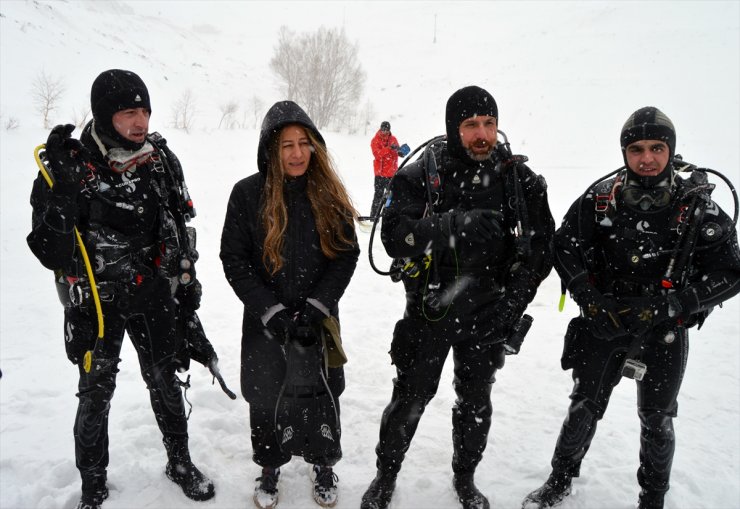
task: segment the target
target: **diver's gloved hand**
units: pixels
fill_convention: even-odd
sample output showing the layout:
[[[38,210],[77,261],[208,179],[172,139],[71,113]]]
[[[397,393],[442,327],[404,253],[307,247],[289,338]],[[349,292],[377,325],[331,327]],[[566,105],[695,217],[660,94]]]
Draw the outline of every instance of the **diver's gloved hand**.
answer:
[[[199,310],[202,296],[202,286],[197,277],[190,285],[178,287],[178,299],[182,307],[189,312],[193,312]]]
[[[503,218],[502,214],[496,211],[485,209],[475,209],[468,211],[461,211],[449,212],[449,222],[451,233],[464,239],[470,242],[484,242],[492,240],[495,237],[500,237],[504,234],[503,229],[500,223]]]
[[[55,126],[49,134],[45,147],[46,154],[52,170],[54,181],[54,192],[67,195],[75,195],[83,188],[89,159],[88,151],[79,140],[70,137],[75,126],[71,124]]]
[[[627,335],[628,331],[622,322],[618,310],[618,305],[616,300],[609,296],[604,295],[589,283],[585,283],[575,289],[570,290],[574,299],[580,306],[587,326],[592,334],[597,338],[609,340],[619,337]]]
[[[669,319],[677,316],[679,310],[671,308],[669,300],[666,296],[660,295],[652,297],[641,297],[619,298],[619,306],[622,311],[621,318],[630,334],[634,336],[640,336],[646,333],[659,324]]]
[[[527,304],[526,302],[521,302],[520,299],[511,295],[506,295],[494,305],[494,321],[496,329],[502,332],[504,338],[508,337],[512,327],[522,314]]]
[[[297,323],[294,316],[290,313],[288,309],[282,309],[274,314],[267,322],[265,325],[266,330],[274,339],[282,341],[294,335],[297,327]]]
[[[217,355],[212,345],[206,335],[202,323],[194,310],[190,310],[185,316],[185,327],[184,332],[187,345],[187,353],[192,359],[206,367],[215,359],[217,360]]]

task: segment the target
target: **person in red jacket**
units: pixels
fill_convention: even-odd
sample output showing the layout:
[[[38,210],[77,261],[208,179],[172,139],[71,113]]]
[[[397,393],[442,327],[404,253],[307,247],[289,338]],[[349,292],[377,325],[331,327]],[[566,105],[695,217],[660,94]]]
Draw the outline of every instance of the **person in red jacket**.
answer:
[[[383,121],[379,130],[373,138],[371,142],[371,148],[374,158],[374,196],[371,208],[370,215],[372,216],[376,213],[385,189],[398,168],[399,147],[397,139],[391,132],[391,127],[389,121]]]

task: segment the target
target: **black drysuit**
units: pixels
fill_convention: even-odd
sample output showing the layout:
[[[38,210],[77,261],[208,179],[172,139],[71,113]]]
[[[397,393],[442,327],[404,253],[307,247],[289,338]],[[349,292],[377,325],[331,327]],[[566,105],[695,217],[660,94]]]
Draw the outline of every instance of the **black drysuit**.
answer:
[[[575,318],[569,324],[562,361],[563,369],[572,369],[574,384],[569,411],[561,430],[552,461],[554,471],[576,477],[596,430],[597,422],[604,416],[613,388],[621,379],[621,369],[627,355],[644,363],[648,367],[643,379],[637,382],[637,405],[641,426],[640,465],[637,475],[640,486],[650,494],[658,495],[667,492],[675,442],[672,420],[677,414],[677,398],[686,365],[689,345],[687,328],[704,319],[711,308],[740,292],[740,255],[732,220],[712,201],[703,216],[696,244],[685,268],[688,276],[682,281],[665,276],[680,230],[688,230],[690,196],[684,200],[680,198],[691,185],[678,176],[671,201],[666,207],[644,210],[626,205],[614,178],[598,184],[570,207],[554,240],[555,266],[561,278],[576,298],[577,288],[587,281],[603,295],[610,295],[617,301],[617,311],[627,309],[632,298],[649,298],[664,294],[670,279],[683,304],[683,311],[636,336],[625,334],[607,339],[595,337],[584,316]],[[614,203],[607,205],[610,195],[614,195]],[[677,263],[675,276],[681,272]]]
[[[287,212],[287,227],[284,237],[282,268],[274,275],[269,274],[262,259],[265,234],[261,221],[261,209],[264,198],[265,177],[269,166],[268,146],[284,125],[296,123],[318,133],[310,119],[286,101],[283,109],[272,109],[263,123],[259,147],[258,172],[236,183],[229,199],[221,240],[221,258],[226,278],[244,305],[242,332],[241,391],[250,407],[250,419],[253,459],[259,466],[276,468],[290,461],[290,455],[281,451],[275,436],[275,409],[286,372],[286,361],[283,346],[277,339],[267,335],[262,319],[271,307],[282,304],[292,313],[300,310],[308,299],[315,299],[334,316],[338,316],[338,303],[353,275],[359,255],[359,247],[357,243],[339,252],[337,258],[329,259],[322,252],[313,212],[306,191],[308,174],[284,180],[284,195]],[[339,410],[338,399],[344,389],[344,368],[329,368],[327,380]],[[341,457],[341,450],[339,456],[330,458],[305,458],[308,462],[327,466],[335,464]],[[345,227],[348,238],[355,238],[353,224],[347,223]]]
[[[436,393],[444,363],[451,348],[454,361],[454,386],[457,398],[452,417],[454,450],[453,469],[455,473],[472,473],[481,459],[486,445],[492,412],[490,394],[496,371],[504,365],[504,350],[501,343],[534,296],[538,286],[552,269],[550,241],[555,226],[548,206],[545,181],[522,164],[505,164],[499,151],[483,163],[451,156],[446,148],[434,147],[435,159],[441,181],[439,185],[428,183],[423,158],[399,171],[391,183],[391,202],[382,215],[382,240],[388,254],[395,259],[407,259],[422,269],[416,277],[404,276],[407,302],[404,316],[395,326],[390,353],[397,370],[391,402],[384,410],[376,452],[378,471],[394,474],[398,473],[426,405]],[[446,213],[460,213],[474,209],[487,209],[502,213],[503,235],[484,242],[451,234]],[[531,252],[518,257],[514,232],[518,216],[516,208],[524,209],[528,218],[526,230],[530,234]],[[429,192],[435,202],[431,213],[426,213]],[[515,173],[519,175],[520,199],[515,196]],[[425,255],[430,253],[431,262],[426,269]]]
[[[31,198],[33,210],[32,230],[27,240],[33,252],[45,267],[54,271],[58,291],[65,307],[64,337],[68,358],[79,367],[79,404],[74,427],[76,462],[84,482],[97,478],[104,478],[108,461],[108,417],[116,380],[124,332],[128,333],[137,352],[142,375],[150,394],[152,408],[165,442],[187,444],[187,426],[182,397],[175,373],[178,364],[174,356],[183,348],[183,336],[175,333],[177,304],[173,296],[175,289],[181,298],[184,292],[165,271],[165,265],[181,255],[170,248],[172,236],[184,234],[186,218],[183,212],[190,205],[183,204],[182,177],[180,164],[162,139],[150,140],[153,151],[139,158],[138,162],[122,173],[112,171],[91,135],[92,121],[83,132],[80,140],[90,152],[96,175],[96,193],[87,188],[74,198],[50,190],[40,173],[34,183]],[[98,322],[81,253],[76,243],[73,225],[78,228],[91,262],[100,296],[105,327],[103,338],[97,341]],[[90,373],[84,371],[82,359],[86,350],[93,350]],[[171,222],[167,243],[163,237],[163,215]]]

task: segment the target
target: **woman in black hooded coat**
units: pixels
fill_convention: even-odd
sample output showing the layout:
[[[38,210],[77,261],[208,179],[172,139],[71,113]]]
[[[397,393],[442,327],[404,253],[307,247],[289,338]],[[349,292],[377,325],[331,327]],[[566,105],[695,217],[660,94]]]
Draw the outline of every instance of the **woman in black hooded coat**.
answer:
[[[282,100],[271,107],[262,124],[258,149],[258,172],[238,182],[234,187],[229,200],[221,241],[221,257],[226,277],[243,304],[241,389],[249,405],[253,460],[262,467],[254,499],[257,507],[273,507],[277,502],[277,484],[280,466],[291,460],[291,454],[282,450],[275,434],[275,409],[286,372],[285,339],[295,334],[298,325],[315,325],[330,316],[338,317],[338,303],[354,272],[360,253],[353,225],[357,214],[329,158],[323,138],[307,114],[296,103]],[[336,501],[336,477],[331,468],[342,456],[338,447],[329,457],[304,457],[314,468],[314,497],[320,505],[333,505]],[[335,401],[344,389],[343,368],[328,368],[327,381]]]

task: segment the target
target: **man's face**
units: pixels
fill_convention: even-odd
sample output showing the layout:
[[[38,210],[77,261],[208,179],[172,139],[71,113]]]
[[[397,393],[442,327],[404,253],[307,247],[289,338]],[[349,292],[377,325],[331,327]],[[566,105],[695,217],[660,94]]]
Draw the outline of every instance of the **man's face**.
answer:
[[[646,177],[657,176],[668,166],[670,149],[665,142],[658,140],[641,140],[630,144],[626,148],[625,153],[627,166],[636,174],[640,176]]]
[[[279,143],[280,151],[280,158],[282,165],[284,174],[293,177],[297,177],[303,175],[307,170],[312,153],[312,146],[304,128],[298,125],[290,125],[283,128],[280,133]]]
[[[148,133],[148,127],[150,115],[149,111],[144,108],[133,108],[119,111],[113,114],[112,119],[112,124],[115,129],[123,138],[136,143],[143,143]]]
[[[462,145],[471,159],[478,161],[483,161],[489,158],[495,148],[497,140],[497,118],[490,116],[482,115],[468,118],[462,121],[459,128],[459,132]]]

